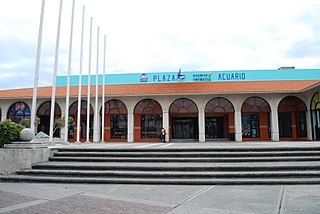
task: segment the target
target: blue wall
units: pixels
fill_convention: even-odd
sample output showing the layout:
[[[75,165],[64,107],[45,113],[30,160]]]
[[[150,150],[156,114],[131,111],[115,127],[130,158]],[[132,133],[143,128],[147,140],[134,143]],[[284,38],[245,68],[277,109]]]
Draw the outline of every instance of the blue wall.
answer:
[[[248,81],[281,80],[320,80],[320,69],[285,69],[281,70],[246,70],[224,71],[182,71],[181,73],[177,72],[138,73],[116,74],[106,74],[105,79],[105,84],[136,84],[159,83],[186,82],[216,82],[239,81]],[[67,76],[57,76],[57,86],[67,86]],[[79,76],[71,76],[71,86],[77,86],[79,82]],[[88,85],[88,75],[82,75],[82,85]],[[91,75],[91,84],[95,86],[96,79],[96,75]],[[102,84],[102,75],[99,75],[99,84]]]

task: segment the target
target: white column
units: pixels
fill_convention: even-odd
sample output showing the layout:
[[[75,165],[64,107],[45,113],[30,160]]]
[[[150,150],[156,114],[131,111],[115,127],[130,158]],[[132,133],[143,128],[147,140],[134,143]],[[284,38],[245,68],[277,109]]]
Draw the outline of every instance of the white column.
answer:
[[[104,128],[105,124],[105,73],[106,61],[105,63],[106,57],[106,35],[104,35],[104,48],[103,65],[103,70],[102,87],[102,120],[101,124],[102,122],[102,127],[101,142],[104,142],[104,136],[105,132]]]
[[[33,97],[32,101],[31,120],[31,128],[34,133],[36,133],[35,126],[36,109],[37,99],[37,94],[38,84],[39,74],[40,60],[41,52],[42,34],[43,21],[45,5],[45,0],[42,0],[42,4],[40,17],[40,21],[38,37],[37,51],[36,58],[35,74],[34,79]]]
[[[58,66],[59,49],[60,37],[61,20],[62,10],[63,0],[60,0],[59,14],[58,21],[58,25],[56,41],[55,53],[54,68],[53,80],[52,93],[51,104],[50,119],[49,142],[52,142],[53,138],[53,132],[54,122],[55,106],[56,88],[56,82]],[[62,137],[61,139],[63,139]]]
[[[69,46],[69,50],[68,69],[67,85],[66,100],[66,106],[65,113],[66,111],[65,120],[64,134],[63,142],[67,143],[68,141],[68,128],[69,120],[68,122],[69,114],[69,110],[70,92],[70,79],[71,69],[72,55],[72,51],[73,33],[74,13],[75,1],[76,0],[73,0],[71,17],[71,21]]]
[[[84,24],[85,10],[85,6],[83,6],[82,21],[81,41],[80,58],[79,78],[78,93],[78,104],[77,121],[77,143],[80,143],[80,124],[81,110],[82,106],[81,105],[82,87],[82,79],[83,61],[83,49],[84,31]]]
[[[169,141],[170,132],[169,127],[169,115],[168,111],[163,111],[163,127],[166,131],[166,139],[165,139],[168,143]]]
[[[312,122],[311,117],[312,115],[310,110],[308,109],[306,113],[306,122],[307,128],[306,126],[307,130],[307,134],[308,140],[312,141],[313,140],[312,131],[313,127],[312,126]]]
[[[242,124],[241,113],[240,111],[236,111],[234,112],[235,128],[235,141],[237,142],[241,142],[242,140]]]
[[[204,143],[205,141],[205,115],[204,110],[199,110],[198,114],[199,128],[199,141],[200,143]]]
[[[127,138],[128,142],[134,142],[134,118],[133,111],[128,111],[128,119],[127,124],[128,122],[127,126],[128,124],[128,134]]]
[[[98,77],[99,71],[99,41],[100,29],[98,26],[97,31],[97,51],[96,68],[96,72],[95,95],[95,106],[94,123],[94,132],[93,141],[95,142],[99,142],[100,140],[100,136],[99,138],[100,133],[99,124],[99,112],[98,107],[99,103],[98,94],[99,80],[98,82],[99,75]]]
[[[91,75],[91,61],[92,43],[92,25],[93,19],[91,16],[90,25],[90,30],[89,53],[89,61],[88,78],[88,83],[87,88],[88,92],[87,97],[87,119],[86,124],[87,122],[86,138],[86,142],[91,142],[89,141],[90,135],[90,109],[91,111],[90,104],[90,99]]]
[[[279,141],[279,132],[278,117],[278,113],[277,109],[271,109],[271,135],[272,141]]]

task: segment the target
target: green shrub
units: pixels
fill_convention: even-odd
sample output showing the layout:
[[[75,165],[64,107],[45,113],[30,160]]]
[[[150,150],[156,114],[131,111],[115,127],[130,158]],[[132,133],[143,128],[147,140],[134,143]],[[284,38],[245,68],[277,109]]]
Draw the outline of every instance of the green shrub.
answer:
[[[25,128],[21,125],[13,122],[10,121],[12,120],[3,120],[5,121],[0,121],[0,147],[3,147],[4,144],[8,144],[14,141],[19,141],[20,139],[20,132]]]

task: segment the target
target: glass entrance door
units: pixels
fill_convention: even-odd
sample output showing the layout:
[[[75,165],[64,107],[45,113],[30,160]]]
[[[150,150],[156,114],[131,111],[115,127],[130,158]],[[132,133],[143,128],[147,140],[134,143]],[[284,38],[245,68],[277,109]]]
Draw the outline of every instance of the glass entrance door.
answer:
[[[224,138],[225,137],[224,130],[224,118],[222,117],[212,117],[210,118],[206,118],[206,131],[205,129],[206,135],[206,139]]]
[[[173,136],[171,136],[175,139],[198,139],[198,118],[173,118]]]

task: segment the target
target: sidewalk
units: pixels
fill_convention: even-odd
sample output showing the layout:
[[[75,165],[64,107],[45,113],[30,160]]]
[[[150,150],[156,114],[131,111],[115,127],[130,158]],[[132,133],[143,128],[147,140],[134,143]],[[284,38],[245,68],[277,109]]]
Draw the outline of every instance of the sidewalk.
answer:
[[[319,213],[320,207],[320,186],[311,185],[309,186],[182,186],[150,185],[84,185],[60,184],[0,183],[0,213],[21,213],[25,214],[44,213],[79,213],[148,214],[156,213],[167,214],[181,214],[186,213],[195,214],[199,213],[203,214],[248,213],[277,213],[292,214],[297,213],[306,214]]]

